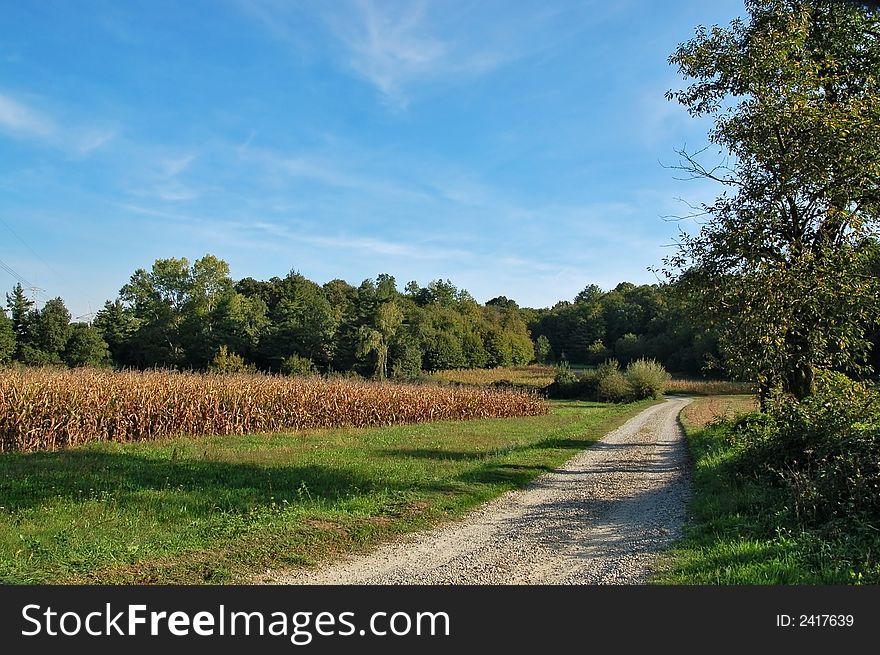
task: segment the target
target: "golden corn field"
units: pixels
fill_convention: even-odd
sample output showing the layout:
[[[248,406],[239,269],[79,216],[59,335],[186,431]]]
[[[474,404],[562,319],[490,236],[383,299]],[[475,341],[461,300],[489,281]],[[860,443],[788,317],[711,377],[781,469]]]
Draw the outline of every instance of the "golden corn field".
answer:
[[[183,435],[234,434],[295,431],[319,428],[382,426],[429,421],[541,415],[549,412],[547,404],[534,394],[513,390],[363,382],[344,379],[300,378],[251,374],[229,375],[189,373],[167,371],[121,372],[91,369],[0,369],[0,451],[52,450],[93,441],[135,441]]]
[[[672,379],[666,383],[666,393],[675,393],[705,395],[716,395],[747,394],[754,393],[754,385],[745,382],[714,380],[688,379]]]
[[[532,365],[516,367],[501,367],[490,369],[456,369],[440,371],[431,374],[431,378],[442,383],[455,383],[481,385],[486,385],[506,380],[515,384],[532,387],[539,389],[547,386],[554,381],[555,369],[549,366],[541,365]]]

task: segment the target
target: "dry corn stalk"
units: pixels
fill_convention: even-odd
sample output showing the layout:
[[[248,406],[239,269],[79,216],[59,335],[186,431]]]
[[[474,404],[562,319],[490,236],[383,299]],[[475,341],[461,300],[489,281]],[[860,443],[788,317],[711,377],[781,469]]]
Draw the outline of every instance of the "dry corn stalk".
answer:
[[[382,426],[429,421],[541,415],[548,412],[547,403],[534,394],[518,390],[364,382],[345,379],[299,378],[253,374],[228,375],[157,371],[115,371],[91,369],[45,369],[0,369],[0,451],[52,450],[93,441],[136,441],[184,435],[235,434],[298,431],[318,428]]]

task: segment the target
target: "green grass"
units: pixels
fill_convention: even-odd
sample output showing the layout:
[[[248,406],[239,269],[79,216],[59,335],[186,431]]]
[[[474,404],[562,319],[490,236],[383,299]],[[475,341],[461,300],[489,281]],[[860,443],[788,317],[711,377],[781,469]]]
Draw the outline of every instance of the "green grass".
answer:
[[[653,582],[669,584],[750,585],[880,583],[880,568],[870,554],[877,551],[877,537],[850,535],[841,540],[829,541],[794,528],[785,497],[780,490],[733,474],[730,464],[734,451],[725,445],[725,425],[709,422],[701,403],[731,407],[713,398],[700,398],[681,414],[693,466],[694,495],[690,509],[693,520],[686,530],[684,540],[663,560]],[[733,407],[744,410],[744,404],[740,401]]]
[[[314,563],[338,555],[358,551],[383,539],[456,516],[561,464],[651,402],[620,406],[580,402],[555,402],[550,416],[433,423],[375,429],[327,430],[304,434],[207,437],[132,444],[96,443],[58,452],[0,453],[0,583],[210,583],[252,581],[261,570]]]

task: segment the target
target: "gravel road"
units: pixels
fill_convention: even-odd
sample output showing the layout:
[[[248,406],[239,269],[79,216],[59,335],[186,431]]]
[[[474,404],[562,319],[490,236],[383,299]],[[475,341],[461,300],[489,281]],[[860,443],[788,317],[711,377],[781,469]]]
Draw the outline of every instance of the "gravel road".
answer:
[[[368,553],[319,567],[278,574],[261,582],[288,584],[634,584],[644,583],[658,554],[680,535],[690,491],[683,437],[676,417],[690,399],[675,398],[647,409],[553,472],[542,476],[525,489],[510,492],[468,514],[465,518],[428,531],[413,533]]]

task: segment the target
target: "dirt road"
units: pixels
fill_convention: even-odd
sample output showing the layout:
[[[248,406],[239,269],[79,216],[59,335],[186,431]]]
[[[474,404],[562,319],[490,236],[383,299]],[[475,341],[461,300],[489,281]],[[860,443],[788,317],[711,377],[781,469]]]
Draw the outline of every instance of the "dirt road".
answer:
[[[690,400],[676,398],[648,408],[555,471],[539,478],[526,489],[508,493],[476,510],[463,519],[429,531],[415,533],[363,555],[314,569],[301,569],[260,581],[287,584],[634,584],[645,582],[659,553],[680,535],[690,491],[683,438],[676,416]]]

